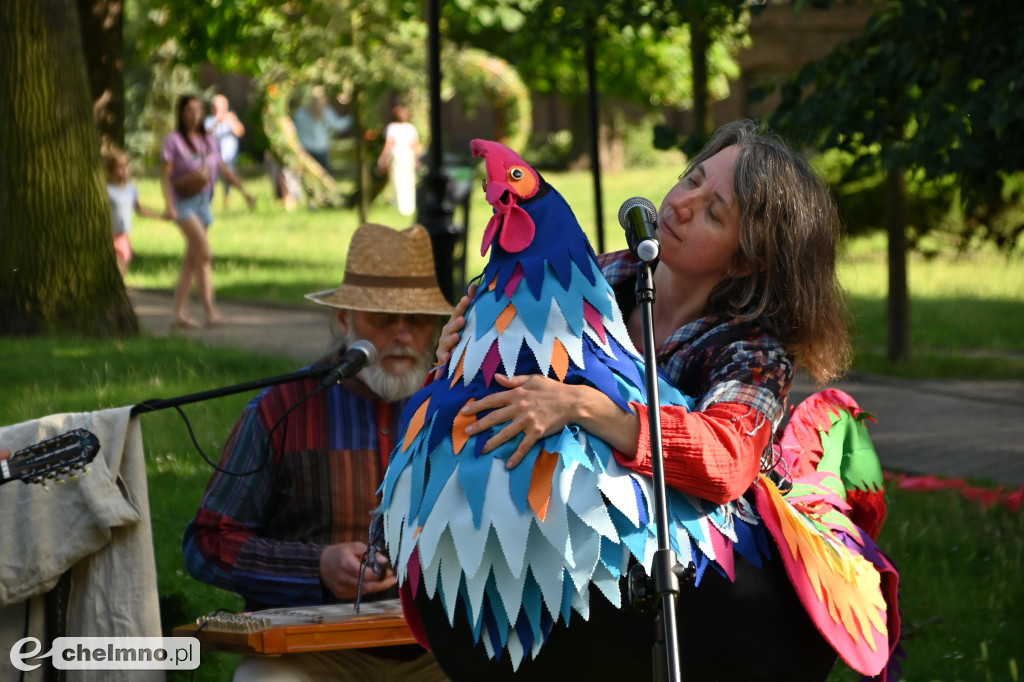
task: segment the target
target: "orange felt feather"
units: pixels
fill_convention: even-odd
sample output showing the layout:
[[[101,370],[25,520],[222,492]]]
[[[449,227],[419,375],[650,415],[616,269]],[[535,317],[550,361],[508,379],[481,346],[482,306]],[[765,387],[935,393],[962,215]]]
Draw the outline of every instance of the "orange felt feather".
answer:
[[[553,345],[550,365],[560,381],[564,382],[569,366],[569,358],[567,350],[560,340],[556,338]]]
[[[507,328],[517,314],[517,311],[513,303],[510,302],[497,319],[495,325],[499,333],[504,333]]]
[[[530,505],[540,520],[544,522],[550,499],[553,475],[559,456],[542,449],[538,455],[533,469],[528,498]]]
[[[427,411],[430,401],[429,396],[418,408],[411,419],[403,440],[403,453],[408,448],[424,426]]]
[[[465,431],[466,428],[477,421],[476,415],[465,415],[460,410],[456,415],[453,422],[453,430],[452,434],[453,448],[456,455],[460,454],[470,436]],[[474,398],[470,398],[466,405],[474,402]]]
[[[460,358],[455,371],[451,382],[449,387],[454,387],[458,380],[463,377],[464,366],[465,352]]]

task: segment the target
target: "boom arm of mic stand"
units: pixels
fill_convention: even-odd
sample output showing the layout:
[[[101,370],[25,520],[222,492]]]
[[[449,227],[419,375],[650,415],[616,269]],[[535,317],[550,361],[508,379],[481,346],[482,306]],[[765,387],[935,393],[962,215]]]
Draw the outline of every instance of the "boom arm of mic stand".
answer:
[[[652,267],[649,262],[639,262],[635,295],[642,312],[642,327],[650,436],[656,524],[658,547],[652,565],[652,575],[654,594],[659,609],[656,627],[662,630],[655,635],[655,652],[660,645],[664,647],[664,663],[654,660],[655,680],[667,679],[673,682],[681,681],[680,653],[678,643],[678,626],[676,620],[676,599],[680,589],[676,571],[677,560],[670,543],[666,485],[664,471],[659,393],[653,318],[653,303],[655,296]]]
[[[153,399],[134,405],[130,412],[131,416],[225,396],[264,388],[280,384],[311,378],[323,378],[333,369],[331,365],[326,364],[312,367],[292,373],[248,382],[169,399]]]

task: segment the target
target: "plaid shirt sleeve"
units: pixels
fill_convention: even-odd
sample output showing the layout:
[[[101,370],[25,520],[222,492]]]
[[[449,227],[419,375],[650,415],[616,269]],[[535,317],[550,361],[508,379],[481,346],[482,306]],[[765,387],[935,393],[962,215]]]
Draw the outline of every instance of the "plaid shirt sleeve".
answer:
[[[793,377],[793,364],[784,347],[767,334],[760,335],[734,342],[717,350],[712,356],[712,361],[705,368],[705,385],[708,389],[697,397],[697,410],[702,411],[715,404],[730,403],[746,405],[762,413],[772,424],[773,429],[777,428],[783,416],[783,404]]]
[[[597,256],[597,260],[602,273],[613,288],[636,276],[638,261],[628,249],[622,251],[605,253]]]
[[[256,399],[246,407],[224,449],[219,466],[231,472],[255,472],[244,476],[234,476],[216,472],[211,479],[196,517],[189,523],[182,541],[185,564],[193,578],[242,595],[248,603],[275,606],[292,606],[317,604],[325,602],[325,591],[319,578],[319,564],[322,546],[309,543],[270,539],[261,535],[266,523],[264,516],[267,510],[273,508],[275,486],[273,453],[268,450],[265,425]]]

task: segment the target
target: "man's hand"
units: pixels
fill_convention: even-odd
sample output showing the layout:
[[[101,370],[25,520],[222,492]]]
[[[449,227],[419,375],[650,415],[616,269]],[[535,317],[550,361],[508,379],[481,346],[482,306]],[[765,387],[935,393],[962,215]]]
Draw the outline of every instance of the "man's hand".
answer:
[[[355,599],[358,587],[362,558],[366,550],[366,545],[359,542],[350,542],[326,546],[320,557],[320,579],[337,598],[348,600]],[[386,590],[396,584],[396,577],[386,558],[378,552],[377,559],[381,566],[386,568],[380,578],[368,568],[363,579],[362,593],[369,594]]]

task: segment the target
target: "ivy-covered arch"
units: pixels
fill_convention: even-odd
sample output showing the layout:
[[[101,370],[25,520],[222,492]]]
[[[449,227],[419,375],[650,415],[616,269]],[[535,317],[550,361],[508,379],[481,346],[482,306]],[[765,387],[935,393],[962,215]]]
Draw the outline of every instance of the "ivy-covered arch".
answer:
[[[504,60],[482,50],[469,48],[460,50],[454,60],[454,68],[446,81],[446,100],[457,94],[467,110],[472,111],[486,100],[496,108],[498,115],[498,128],[495,132],[495,139],[515,150],[524,150],[532,131],[532,104],[529,91],[514,67]]]
[[[487,102],[496,108],[498,123],[493,138],[519,151],[524,148],[532,131],[532,105],[529,92],[515,68],[502,59],[478,49],[464,49],[456,53],[444,78],[444,99],[449,100],[457,94],[465,108],[471,111]],[[262,115],[262,123],[271,153],[277,162],[295,173],[312,203],[324,207],[343,207],[349,203],[339,185],[303,148],[297,137],[291,115],[290,106],[297,84],[294,78],[283,77],[267,86]],[[425,145],[429,143],[429,129],[421,132]]]

